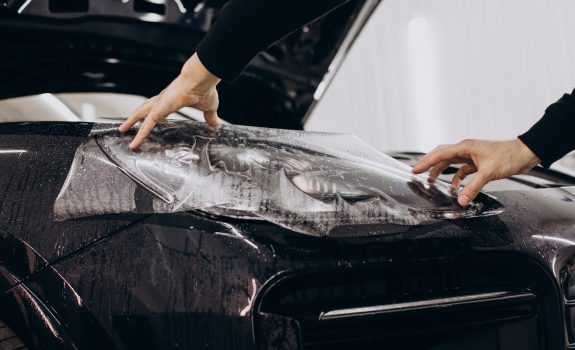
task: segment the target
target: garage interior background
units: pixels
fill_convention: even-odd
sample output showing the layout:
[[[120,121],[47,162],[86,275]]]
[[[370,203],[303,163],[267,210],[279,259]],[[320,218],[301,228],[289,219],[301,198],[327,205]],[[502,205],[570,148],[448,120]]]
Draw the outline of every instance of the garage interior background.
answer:
[[[478,0],[470,1],[448,0],[384,0],[374,14],[356,41],[343,65],[305,126],[306,130],[315,130],[354,133],[372,145],[383,150],[428,151],[438,144],[457,142],[464,138],[506,139],[515,137],[526,130],[541,117],[547,106],[575,88],[575,22],[572,15],[575,11],[575,0]]]

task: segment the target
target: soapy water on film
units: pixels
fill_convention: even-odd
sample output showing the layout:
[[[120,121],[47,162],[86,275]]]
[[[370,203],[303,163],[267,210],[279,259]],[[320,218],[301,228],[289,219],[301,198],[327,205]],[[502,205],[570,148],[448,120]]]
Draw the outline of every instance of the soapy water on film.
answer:
[[[417,225],[444,219],[466,218],[493,214],[500,210],[500,204],[484,194],[468,207],[460,207],[449,185],[440,181],[430,184],[424,176],[412,175],[410,167],[376,150],[352,135],[283,130],[229,125],[214,129],[201,122],[187,121],[160,124],[139,150],[133,151],[128,146],[137,130],[121,135],[116,125],[96,123],[88,140],[78,148],[66,181],[54,205],[55,219],[62,220],[110,213],[165,213],[195,210],[231,217],[263,219],[295,231],[318,236],[327,235],[335,227],[370,224]]]

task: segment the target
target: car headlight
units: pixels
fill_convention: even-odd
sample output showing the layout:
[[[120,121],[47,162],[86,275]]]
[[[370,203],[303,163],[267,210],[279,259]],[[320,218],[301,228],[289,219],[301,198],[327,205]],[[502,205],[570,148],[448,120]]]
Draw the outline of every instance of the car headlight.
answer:
[[[352,135],[314,133],[226,125],[216,130],[200,122],[162,123],[139,151],[131,151],[128,146],[133,134],[121,135],[113,128],[93,131],[91,139],[79,148],[67,181],[56,202],[55,209],[56,216],[63,219],[106,212],[106,208],[115,206],[107,202],[119,197],[126,198],[134,197],[134,185],[119,185],[128,180],[154,195],[150,205],[144,207],[133,204],[116,211],[145,212],[171,212],[198,209],[208,212],[237,217],[258,217],[300,232],[316,235],[326,235],[335,227],[345,225],[376,224],[417,225],[444,218],[460,218],[487,215],[498,210],[499,204],[486,196],[479,196],[477,201],[467,208],[460,207],[449,185],[439,181],[431,185],[423,176],[414,176],[408,166],[370,147]],[[97,203],[82,206],[82,210],[71,211],[70,197],[78,201],[78,194],[70,195],[70,189],[89,188],[95,176],[99,176],[97,185],[114,193],[110,198],[102,195]],[[105,178],[94,173],[95,166],[90,162],[96,162],[109,173]]]

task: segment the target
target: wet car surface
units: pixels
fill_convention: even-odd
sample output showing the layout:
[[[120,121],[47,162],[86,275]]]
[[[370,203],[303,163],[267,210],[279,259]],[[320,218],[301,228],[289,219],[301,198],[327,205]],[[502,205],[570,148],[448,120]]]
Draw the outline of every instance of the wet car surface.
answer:
[[[53,348],[72,345],[81,348],[299,348],[334,348],[358,344],[378,346],[448,348],[446,344],[472,344],[483,338],[485,348],[497,345],[496,333],[506,339],[517,332],[532,334],[531,348],[550,348],[563,342],[569,308],[575,192],[571,187],[541,188],[490,192],[505,209],[497,215],[457,220],[441,220],[425,225],[347,225],[333,231],[330,237],[312,237],[263,221],[231,218],[195,210],[171,213],[132,213],[100,214],[62,221],[54,220],[54,203],[64,185],[78,148],[91,137],[92,124],[64,123],[11,123],[0,125],[0,145],[3,168],[1,214],[3,280],[2,315],[30,346]],[[148,189],[136,185],[134,197],[150,200]],[[428,317],[443,326],[429,328]],[[418,307],[421,301],[432,306]],[[568,179],[557,177],[557,184]]]
[[[336,148],[289,143],[284,153],[268,138],[258,143],[254,137],[222,139],[211,143],[181,137],[166,143],[162,135],[170,135],[170,128],[189,127],[193,122],[168,124],[140,155],[127,153],[121,136],[105,128],[109,120],[86,121],[69,96],[53,95],[39,98],[57,107],[49,117],[48,108],[32,109],[25,119],[22,103],[15,109],[1,108],[12,98],[44,92],[155,94],[190,52],[185,49],[161,46],[152,35],[147,43],[124,40],[128,32],[119,31],[120,37],[103,35],[100,20],[115,21],[105,16],[83,19],[73,12],[52,12],[33,0],[20,17],[16,14],[22,4],[5,6],[1,25],[14,33],[1,50],[8,58],[0,66],[5,79],[0,86],[0,119],[13,122],[0,124],[0,318],[27,347],[35,349],[347,349],[354,346],[366,349],[562,349],[575,342],[573,327],[575,289],[573,279],[575,244],[575,178],[564,173],[536,168],[527,174],[492,183],[480,200],[499,208],[488,215],[441,216],[406,222],[380,216],[371,222],[346,221],[336,209],[338,226],[308,232],[300,216],[291,217],[288,226],[281,215],[261,217],[259,204],[247,210],[234,200],[217,201],[218,208],[180,200],[190,194],[186,176],[156,176],[163,166],[181,169],[208,155],[200,169],[231,174],[243,183],[255,174],[281,170],[294,192],[320,207],[341,199],[346,205],[367,204],[388,197],[413,209],[461,211],[441,183],[435,186],[408,177],[387,187],[394,178],[384,164],[406,171],[420,155],[411,153],[379,154],[376,170],[365,171],[360,161],[322,162]],[[373,2],[356,1],[302,32],[293,34],[258,58],[236,84],[222,86],[222,117],[236,123],[297,129],[314,102],[312,97],[343,41],[342,28],[349,29],[359,10],[368,11]],[[139,23],[134,18],[120,22],[143,37],[144,32],[190,35],[190,29],[175,19],[176,27],[158,27],[161,23]],[[194,38],[200,37],[209,16],[209,11],[196,14]],[[50,27],[50,20],[70,19],[67,29]],[[263,103],[256,107],[243,105],[252,93]],[[136,161],[147,154],[153,166],[144,168]],[[149,74],[145,80],[132,72],[145,66]],[[97,146],[104,158],[84,151],[91,145]],[[201,190],[213,195],[222,189],[214,184]],[[83,165],[106,159],[99,169]],[[83,29],[81,38],[72,34],[75,25]],[[441,178],[446,181],[456,169],[449,168]],[[167,18],[178,14],[170,2]],[[311,37],[317,51],[304,45]],[[218,3],[206,7],[217,14]],[[34,65],[44,58],[52,65]],[[250,147],[236,147],[243,139]],[[70,58],[78,64],[68,68]]]

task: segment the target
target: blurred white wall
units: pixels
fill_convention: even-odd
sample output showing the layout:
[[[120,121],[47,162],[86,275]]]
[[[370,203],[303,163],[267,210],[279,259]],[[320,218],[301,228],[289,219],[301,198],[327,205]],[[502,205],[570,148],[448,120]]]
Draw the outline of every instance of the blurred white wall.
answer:
[[[547,106],[575,87],[575,0],[384,0],[362,32],[336,77],[306,124],[306,130],[345,132],[354,133],[372,145],[384,150],[428,151],[439,143],[453,143],[465,138],[479,138],[498,139],[513,138],[524,131],[541,116]]]

